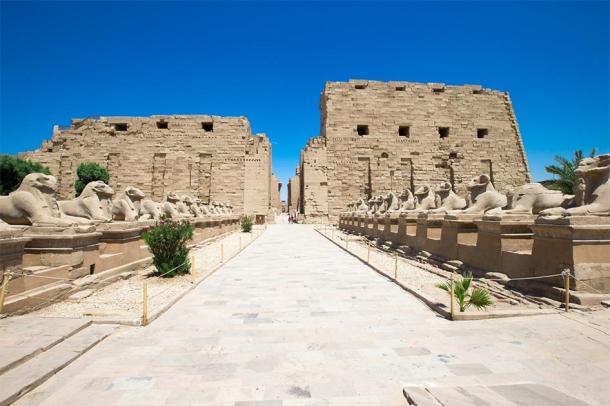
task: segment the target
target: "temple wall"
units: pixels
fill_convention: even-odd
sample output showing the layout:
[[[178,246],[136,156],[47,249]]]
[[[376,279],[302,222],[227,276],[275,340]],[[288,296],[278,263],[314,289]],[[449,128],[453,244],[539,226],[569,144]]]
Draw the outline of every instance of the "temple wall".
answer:
[[[259,134],[251,139],[246,150],[245,177],[245,184],[244,199],[247,214],[267,215],[269,207],[269,201],[271,194],[270,186],[271,174],[271,147],[263,134]]]
[[[282,184],[276,176],[275,174],[272,174],[271,180],[270,201],[270,205],[273,210],[275,210],[275,213],[278,214],[282,213],[282,204],[280,194]]]
[[[457,193],[464,195],[466,183],[473,177],[482,173],[490,174],[497,189],[503,191],[530,181],[529,170],[518,127],[508,94],[471,85],[455,86],[401,82],[352,81],[346,82],[328,82],[321,96],[321,133],[318,143],[324,147],[314,153],[319,161],[322,154],[326,154],[324,175],[316,173],[308,177],[308,170],[319,171],[305,164],[302,176],[310,196],[326,193],[328,206],[321,201],[316,205],[310,198],[305,200],[305,214],[316,216],[327,212],[335,219],[348,202],[364,196],[381,194],[449,180]],[[311,153],[308,146],[303,153],[304,159],[311,162]],[[325,174],[327,184],[320,186],[321,179]]]
[[[252,139],[249,121],[243,117],[225,117],[201,115],[158,115],[149,117],[105,117],[73,120],[70,127],[55,127],[53,138],[36,151],[22,154],[27,158],[39,161],[50,168],[52,174],[58,178],[60,184],[58,198],[65,199],[75,196],[73,187],[78,165],[83,162],[95,162],[105,166],[110,174],[110,184],[117,192],[130,185],[140,188],[147,195],[159,202],[169,191],[193,195],[206,201],[213,200],[232,203],[236,213],[262,211],[261,204],[251,198],[250,190],[267,194],[262,199],[268,199],[268,178],[246,175],[252,171],[264,171],[271,166],[271,147],[264,134],[257,140],[259,152],[253,155],[245,155]]]
[[[300,198],[300,177],[298,171],[296,175],[289,179],[288,188],[288,198],[287,203],[289,212],[299,212],[300,208],[299,202]]]
[[[301,163],[300,167],[301,179],[301,197],[306,219],[313,222],[326,220],[328,213],[328,189],[327,166],[327,154],[323,139],[319,137],[308,140],[308,144],[301,154]]]

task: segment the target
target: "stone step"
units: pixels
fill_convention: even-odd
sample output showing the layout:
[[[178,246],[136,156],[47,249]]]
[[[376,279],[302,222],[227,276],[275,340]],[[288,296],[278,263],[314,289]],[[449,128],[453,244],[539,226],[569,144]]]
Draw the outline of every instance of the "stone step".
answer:
[[[24,268],[18,272],[28,273],[26,275],[18,276],[12,278],[9,285],[8,296],[17,294],[41,287],[41,286],[48,285],[58,282],[58,278],[69,279],[69,273],[70,267],[66,265],[60,266],[33,266]]]
[[[403,393],[407,401],[407,404],[411,406],[443,406],[423,387],[403,387]]]
[[[123,253],[121,252],[117,253],[112,253],[100,254],[99,257],[101,259],[105,259],[114,257],[123,255]]]
[[[503,385],[435,386],[404,386],[403,393],[409,406],[440,406],[444,405],[461,406],[479,405],[484,406],[524,406],[528,405],[585,406],[589,404],[546,385],[531,383],[518,383],[512,384],[508,383]]]
[[[137,270],[146,268],[148,266],[152,263],[152,258],[144,258],[139,260],[128,263],[94,274],[96,277],[96,283],[104,285],[111,283],[120,279],[124,279],[128,276],[132,276],[135,275]]]
[[[56,300],[72,288],[71,284],[60,281],[56,281],[46,285],[14,295],[7,297],[4,305],[3,312],[9,314],[18,312],[22,312],[36,308],[42,307]]]
[[[55,318],[42,318],[30,316],[16,316],[0,320],[0,375],[30,359],[40,353],[47,350],[80,331],[90,325],[92,321],[85,319]]]
[[[0,406],[9,405],[28,392],[40,385],[48,379],[108,336],[119,327],[115,325],[91,325],[74,335],[7,372],[0,376]]]

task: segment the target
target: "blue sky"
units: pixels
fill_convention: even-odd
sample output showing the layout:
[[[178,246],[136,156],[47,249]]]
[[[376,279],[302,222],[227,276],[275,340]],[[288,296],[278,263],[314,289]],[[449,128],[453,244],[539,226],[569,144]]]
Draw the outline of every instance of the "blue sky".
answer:
[[[466,2],[318,3],[100,2],[1,2],[1,93],[0,152],[14,153],[39,147],[42,140],[50,138],[53,124],[68,124],[70,118],[99,115],[210,114],[248,117],[255,132],[267,132],[273,144],[273,168],[284,183],[293,173],[305,140],[319,133],[319,95],[326,81],[341,81],[350,79],[395,80],[457,84],[471,83],[510,92],[535,180],[545,178],[543,168],[555,154],[570,155],[574,149],[610,151],[609,2]]]

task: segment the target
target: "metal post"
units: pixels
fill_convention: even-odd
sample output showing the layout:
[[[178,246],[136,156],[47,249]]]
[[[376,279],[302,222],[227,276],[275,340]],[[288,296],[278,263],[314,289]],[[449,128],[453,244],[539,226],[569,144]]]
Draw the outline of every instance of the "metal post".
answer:
[[[346,236],[345,238],[346,246],[346,250],[350,250],[348,248],[349,239],[349,236]]]
[[[370,263],[370,252],[371,244],[369,243],[367,243],[367,263]]]
[[[10,280],[10,276],[8,273],[6,268],[4,268],[3,271],[3,277],[2,286],[0,289],[0,315],[3,311],[4,303],[6,295],[8,289],[8,285]]]
[[[241,252],[242,248],[242,236],[240,233],[239,238],[239,249]]]
[[[450,306],[450,310],[451,320],[454,320],[454,303],[455,299],[454,284],[454,276],[452,272],[450,280],[451,281],[450,292],[450,301],[451,299]]]
[[[567,312],[569,311],[570,293],[569,291],[570,287],[570,272],[567,268],[564,272],[564,280],[565,300],[565,311]]]
[[[147,282],[143,282],[143,303],[142,326],[146,326],[148,323],[148,319],[147,315],[148,311],[148,299],[147,286]]]
[[[224,243],[221,243],[220,246],[220,262],[223,263],[224,261]]]
[[[333,227],[332,232],[332,234],[331,238],[334,242],[334,231],[335,231]]]

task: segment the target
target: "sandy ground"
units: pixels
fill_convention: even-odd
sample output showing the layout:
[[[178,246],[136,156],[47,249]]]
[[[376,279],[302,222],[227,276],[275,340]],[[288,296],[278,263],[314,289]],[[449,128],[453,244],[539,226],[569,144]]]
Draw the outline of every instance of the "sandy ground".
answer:
[[[450,302],[448,294],[435,286],[438,282],[443,282],[451,277],[451,273],[433,265],[420,263],[414,260],[398,256],[397,279],[400,283],[422,294],[433,301],[444,305],[448,310]],[[493,305],[485,309],[477,309],[471,306],[466,312],[515,310],[558,309],[561,303],[546,299],[541,299],[527,296],[505,288],[500,284],[492,281],[475,282],[472,286],[485,288],[492,295]],[[364,238],[344,233],[335,229],[334,236],[330,229],[326,230],[322,229],[323,234],[329,238],[335,237],[333,241],[345,247],[345,237],[350,239],[348,246],[349,252],[366,261],[369,242]],[[396,257],[392,254],[378,249],[373,245],[370,250],[370,264],[391,278],[395,278]]]
[[[606,405],[610,396],[610,311],[558,313],[538,316],[452,322],[430,310],[425,304],[315,232],[310,225],[273,224],[256,242],[204,281],[147,327],[120,329],[18,401],[17,405],[218,405],[293,405],[406,405],[402,387],[458,388],[465,402],[449,400],[445,404],[474,404],[481,399],[474,396],[493,393],[486,388],[502,385],[508,392],[484,400],[493,405],[519,404],[524,405],[581,405],[574,397],[592,405]]]
[[[128,319],[137,318],[142,315],[143,303],[143,287],[146,282],[148,294],[148,313],[152,314],[179,295],[193,286],[193,278],[189,273],[171,278],[163,278],[150,275],[156,270],[152,266],[127,279],[116,281],[103,288],[96,290],[88,290],[80,292],[63,301],[55,303],[31,313],[32,316],[53,317],[90,317]],[[240,240],[243,249],[264,230],[257,229],[250,233],[234,233],[193,248],[191,252],[195,257],[196,282],[210,274],[220,263],[220,247],[223,247],[225,262],[240,251]]]

